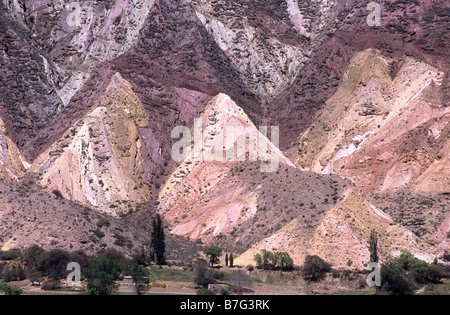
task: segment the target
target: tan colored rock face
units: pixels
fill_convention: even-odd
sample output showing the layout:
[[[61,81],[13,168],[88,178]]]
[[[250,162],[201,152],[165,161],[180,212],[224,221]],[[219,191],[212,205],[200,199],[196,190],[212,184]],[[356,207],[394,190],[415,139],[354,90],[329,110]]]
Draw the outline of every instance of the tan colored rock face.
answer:
[[[31,170],[41,176],[40,183],[50,190],[55,189],[60,190],[65,198],[97,209],[115,216],[135,210],[137,204],[144,202],[148,197],[148,187],[144,179],[141,151],[143,143],[140,133],[140,129],[148,126],[148,118],[140,103],[139,99],[133,93],[129,84],[116,74],[102,97],[98,100],[94,109],[67,132],[62,139],[41,155],[32,166]]]
[[[29,166],[26,160],[22,155],[20,151],[12,140],[5,134],[6,130],[4,123],[0,118],[0,174],[2,179],[6,181],[16,183],[20,177],[24,174]]]
[[[278,171],[280,164],[295,167],[268,138],[261,134],[259,130],[250,120],[243,110],[239,107],[226,95],[220,94],[211,100],[209,104],[203,109],[198,121],[201,136],[192,139],[193,144],[190,156],[173,172],[160,192],[160,208],[169,222],[176,225],[171,232],[180,235],[186,235],[193,239],[204,238],[206,230],[214,229],[212,237],[232,228],[242,219],[243,212],[247,213],[244,220],[250,219],[255,212],[257,205],[255,201],[258,191],[242,193],[241,188],[234,191],[235,187],[228,189],[227,179],[233,165],[240,161],[250,161],[250,156],[256,155],[257,161],[254,166],[262,172],[263,168],[258,164],[273,165],[272,173]],[[256,146],[251,146],[249,141],[243,150],[238,149],[237,141],[226,141],[229,134],[237,137],[243,135],[253,139],[258,139]],[[227,194],[227,202],[220,198],[209,202],[201,206],[201,199],[210,193],[222,195],[216,189]],[[221,157],[211,162],[207,157],[216,148],[223,150]],[[268,153],[271,163],[261,162],[261,152]],[[186,216],[191,218],[180,225],[174,222],[180,218]],[[195,129],[191,133],[193,137],[197,136]],[[268,157],[264,157],[265,162]]]
[[[355,56],[344,78],[343,84],[328,102],[322,113],[305,133],[301,135],[298,141],[297,152],[291,151],[293,161],[302,169],[325,173],[336,173],[351,179],[365,191],[379,190],[384,191],[411,185],[428,190],[430,185],[426,183],[436,169],[448,169],[449,163],[446,152],[448,151],[448,117],[449,109],[433,99],[434,90],[439,89],[443,75],[439,70],[411,58],[404,58],[399,61],[401,67],[393,78],[390,70],[395,61],[385,57],[375,50],[368,50]],[[442,174],[442,178],[436,182],[432,190],[436,192],[444,191],[450,183],[447,171]],[[421,128],[428,129],[424,136]],[[440,138],[441,131],[445,133],[444,137]],[[427,137],[431,142],[424,142]]]
[[[354,191],[341,203],[326,213],[317,227],[305,230],[299,226],[298,219],[294,220],[278,231],[255,245],[236,259],[236,264],[243,265],[254,264],[253,256],[262,249],[273,251],[285,251],[289,253],[296,264],[302,265],[307,255],[317,255],[332,263],[334,268],[348,268],[350,263],[351,268],[364,269],[371,258],[367,247],[370,231],[375,230],[379,236],[380,259],[384,260],[390,257],[399,255],[402,250],[407,250],[430,263],[439,251],[421,240],[410,231],[401,226],[390,223],[386,220],[386,215],[378,211],[374,211],[372,205],[365,201],[360,191]]]

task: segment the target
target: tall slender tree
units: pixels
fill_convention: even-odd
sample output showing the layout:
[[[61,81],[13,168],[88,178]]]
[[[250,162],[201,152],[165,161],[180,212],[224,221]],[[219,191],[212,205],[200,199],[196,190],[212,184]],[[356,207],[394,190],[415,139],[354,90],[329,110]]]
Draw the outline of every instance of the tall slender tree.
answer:
[[[152,236],[152,245],[156,263],[161,266],[165,264],[166,263],[165,256],[165,240],[164,229],[161,218],[159,214],[157,214],[156,219],[154,217],[152,223],[153,227]]]
[[[374,262],[378,263],[379,262],[378,251],[378,236],[375,230],[372,230],[370,235],[369,242],[370,262]]]

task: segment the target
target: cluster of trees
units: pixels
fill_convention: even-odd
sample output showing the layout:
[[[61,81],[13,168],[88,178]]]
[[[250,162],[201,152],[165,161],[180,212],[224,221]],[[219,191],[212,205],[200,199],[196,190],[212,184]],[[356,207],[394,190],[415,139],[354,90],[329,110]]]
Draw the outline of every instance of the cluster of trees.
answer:
[[[22,289],[17,287],[11,286],[5,283],[1,283],[0,286],[0,293],[2,293],[6,295],[20,295],[24,292],[23,291]]]
[[[294,270],[294,264],[293,260],[287,252],[271,252],[264,249],[259,253],[254,256],[254,260],[257,264],[257,268],[267,270],[273,270],[280,269],[285,271]]]
[[[440,283],[442,278],[448,275],[436,261],[431,264],[417,258],[410,253],[406,251],[399,256],[381,265],[381,291],[393,295],[409,295],[413,294],[415,290],[419,289],[422,285]]]
[[[436,259],[433,264],[431,264],[417,258],[408,251],[404,251],[401,255],[382,264],[381,265],[381,287],[377,287],[378,292],[386,293],[392,295],[410,295],[421,286],[431,283],[435,284],[440,282],[442,278],[448,276],[441,266],[437,264]],[[379,262],[378,249],[378,234],[372,229],[368,242],[371,262]]]
[[[86,294],[93,295],[108,295],[114,293],[117,289],[117,281],[125,275],[132,277],[136,292],[138,295],[148,291],[151,277],[148,269],[141,265],[135,260],[125,258],[121,253],[113,249],[100,251],[97,257],[92,257],[81,251],[69,252],[59,249],[55,249],[48,251],[37,245],[33,245],[22,252],[18,250],[6,252],[0,252],[0,256],[4,260],[14,258],[15,262],[13,268],[0,268],[0,278],[7,282],[23,280],[27,278],[31,280],[33,285],[41,285],[42,289],[47,290],[54,290],[60,288],[62,280],[66,279],[69,273],[67,267],[70,262],[77,262],[81,268],[81,280],[86,280]],[[4,286],[3,291],[6,294],[16,294],[13,286],[10,288]]]
[[[211,268],[214,268],[214,265],[216,265],[220,263],[220,261],[219,257],[222,255],[223,251],[221,247],[213,245],[209,246],[207,246],[204,251],[204,253],[209,259],[209,263]],[[234,257],[232,253],[229,256],[226,252],[225,259],[225,265],[230,267],[234,267]]]
[[[89,262],[87,267],[83,271],[87,284],[85,294],[90,295],[111,295],[117,291],[118,287],[117,281],[120,279],[121,275],[131,276],[134,284],[136,293],[141,295],[149,290],[149,285],[151,281],[151,275],[148,269],[140,265],[134,260],[125,259],[121,261],[119,261],[109,258],[92,258]]]
[[[67,271],[67,267],[70,262],[77,262],[80,266],[82,279],[87,280],[86,294],[105,295],[111,294],[117,290],[117,281],[124,275],[131,276],[138,296],[149,289],[150,275],[145,266],[152,261],[160,265],[166,264],[165,243],[164,227],[159,213],[152,221],[153,227],[149,254],[146,255],[144,249],[140,254],[136,254],[132,259],[126,259],[119,251],[112,249],[99,251],[96,258],[89,256],[83,251],[68,252],[61,249],[54,249],[47,251],[35,244],[23,251],[16,249],[5,251],[0,251],[0,260],[15,261],[6,268],[4,264],[0,264],[0,278],[7,282],[30,279],[33,285],[42,285],[43,290],[54,290],[60,287],[61,280],[65,279],[71,271]],[[7,294],[14,294],[19,291],[5,284],[1,289]],[[98,227],[102,226],[106,222],[99,222]]]

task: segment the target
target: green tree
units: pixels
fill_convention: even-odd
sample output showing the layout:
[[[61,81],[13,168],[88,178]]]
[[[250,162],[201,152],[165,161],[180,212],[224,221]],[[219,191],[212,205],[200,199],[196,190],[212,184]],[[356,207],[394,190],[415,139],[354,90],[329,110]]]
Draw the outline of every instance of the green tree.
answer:
[[[45,274],[52,279],[57,280],[64,278],[67,274],[67,266],[70,261],[70,254],[62,249],[55,249],[44,253],[40,257],[38,270]]]
[[[214,292],[211,291],[207,289],[203,288],[199,288],[198,290],[197,288],[197,292],[196,295],[215,295]]]
[[[140,265],[134,260],[127,260],[124,264],[122,268],[123,269],[123,273],[128,275],[132,277],[135,288],[137,295],[141,295],[148,291],[150,287],[149,285],[150,281],[150,273],[148,269]]]
[[[41,281],[42,283],[43,278],[41,273],[35,270],[31,270],[27,272],[27,276],[30,280],[32,282],[32,286],[36,285],[37,282],[40,286]]]
[[[153,218],[152,226],[153,225],[152,235],[151,235],[153,251],[154,252],[157,264],[161,266],[162,265],[166,264],[165,251],[165,238],[164,229],[161,218],[159,214],[157,214],[156,218],[157,219]]]
[[[303,268],[303,277],[305,280],[312,281],[317,281],[323,278],[326,274],[327,273],[331,271],[331,264],[328,263],[318,256],[314,255],[307,255],[305,259],[305,262]]]
[[[226,288],[222,287],[220,287],[220,295],[230,295],[230,293]]]
[[[401,255],[393,259],[393,263],[394,263],[400,267],[405,271],[411,275],[418,283],[427,283],[427,277],[430,266],[428,263],[413,256],[410,252],[404,251]]]
[[[381,283],[382,285],[381,290],[391,295],[412,295],[415,288],[413,283],[411,282],[403,268],[397,264],[393,262],[388,262],[381,265]]]
[[[226,252],[225,260],[225,264],[228,268],[229,257],[228,259],[228,255]]]
[[[254,255],[254,261],[256,262],[257,266],[257,268],[262,268],[262,257],[260,253],[258,253]]]
[[[87,282],[87,286],[86,295],[110,295],[117,291],[118,287],[116,283],[119,278],[121,271],[120,265],[116,262],[110,259],[98,258],[93,258],[89,263],[88,267],[84,269],[84,274],[86,278]]]
[[[368,243],[369,243],[370,261],[370,262],[374,262],[378,263],[379,262],[378,251],[378,238],[377,234],[375,230],[372,230],[370,236]]]
[[[294,264],[293,260],[287,252],[282,252],[278,254],[278,259],[279,265],[282,270],[291,270],[294,268]]]
[[[272,263],[274,260],[274,254],[271,252],[264,249],[262,250],[261,251],[262,261],[262,265],[264,269],[268,270],[269,269],[273,269],[273,267]]]
[[[204,254],[209,257],[210,263],[210,265],[213,269],[214,265],[214,264],[218,264],[220,262],[219,258],[222,253],[222,248],[218,247],[220,246],[211,245],[213,246],[209,246],[205,249]]]
[[[234,267],[234,258],[233,253],[231,253],[229,259],[229,263],[230,267]]]
[[[11,286],[5,283],[1,283],[3,284],[0,284],[0,292],[2,292],[6,295],[20,295],[24,292],[23,291],[22,289],[17,287]]]
[[[24,262],[28,269],[32,269],[36,270],[38,269],[41,258],[45,253],[46,251],[41,247],[37,245],[32,245],[32,246],[26,249],[24,253]]]

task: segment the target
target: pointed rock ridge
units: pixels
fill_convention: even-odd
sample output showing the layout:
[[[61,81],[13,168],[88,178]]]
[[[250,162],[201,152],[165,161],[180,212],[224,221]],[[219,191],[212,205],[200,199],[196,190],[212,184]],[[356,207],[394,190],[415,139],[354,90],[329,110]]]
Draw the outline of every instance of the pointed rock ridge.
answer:
[[[243,211],[249,207],[249,214],[256,210],[256,197],[259,191],[247,191],[241,195],[242,188],[230,187],[228,181],[229,174],[233,168],[241,163],[251,163],[260,172],[269,174],[278,170],[280,165],[285,165],[295,170],[295,166],[283,154],[250,120],[243,110],[228,96],[224,94],[219,94],[210,101],[202,110],[192,129],[189,133],[190,152],[170,176],[160,191],[159,206],[160,211],[165,214],[165,218],[174,226],[171,233],[188,236],[194,239],[204,237],[204,233],[214,225],[214,232],[211,236],[220,234],[224,229],[228,229],[236,224]],[[221,197],[216,200],[207,197],[208,203],[203,203],[184,224],[177,225],[177,220],[185,214],[187,209],[196,208],[195,204],[212,192],[222,191],[229,194],[229,202],[224,203]],[[239,145],[238,137],[244,138],[245,135],[247,140],[245,145]],[[272,141],[277,133],[272,131]],[[210,218],[211,222],[205,223],[206,218]],[[229,192],[222,187],[229,187]]]
[[[146,145],[140,133],[141,129],[148,126],[148,117],[139,100],[133,92],[129,83],[116,73],[112,78],[110,83],[104,94],[97,100],[93,110],[77,122],[65,133],[63,137],[37,158],[31,167],[30,171],[38,175],[40,184],[50,190],[59,190],[65,198],[93,208],[99,211],[115,216],[135,211],[137,205],[146,201],[149,195],[149,185],[143,165],[143,160],[141,154],[142,148]]]
[[[295,150],[290,150],[287,154],[299,168],[320,173],[335,173],[351,179],[365,191],[369,192],[378,189],[385,191],[409,185],[422,189],[429,189],[429,184],[420,182],[430,180],[428,174],[434,174],[439,170],[447,170],[435,184],[435,191],[445,190],[449,183],[448,170],[448,115],[450,111],[439,98],[439,89],[444,73],[429,65],[409,57],[405,57],[398,60],[385,57],[377,50],[369,49],[355,54],[344,76],[342,84],[334,95],[327,102],[320,115],[309,128],[299,138]],[[428,145],[427,138],[431,141]],[[397,72],[392,70],[398,68]]]
[[[195,119],[194,125],[188,132],[186,127],[180,126],[186,131],[189,138],[187,142],[191,144],[187,155],[178,157],[181,159],[180,164],[167,181],[160,193],[160,199],[171,192],[173,188],[181,182],[192,169],[202,164],[213,162],[221,163],[243,161],[259,161],[261,165],[261,171],[277,171],[279,162],[294,167],[296,166],[278,149],[279,134],[277,132],[277,126],[264,126],[256,127],[246,114],[228,95],[221,93],[215,97],[201,110],[199,118]],[[177,155],[179,146],[174,145],[172,156]],[[174,132],[173,137],[179,137],[178,133]],[[272,132],[270,140],[268,134],[270,130]]]
[[[334,268],[348,268],[350,263],[351,268],[365,269],[370,259],[370,254],[368,248],[368,241],[371,231],[375,230],[379,236],[380,257],[381,261],[400,255],[402,250],[408,250],[416,256],[431,263],[435,258],[441,254],[441,250],[421,240],[409,230],[404,227],[390,223],[387,215],[378,210],[374,210],[373,206],[365,200],[361,191],[354,190],[340,203],[325,214],[318,226],[300,227],[298,218],[293,220],[277,232],[257,243],[250,249],[235,259],[235,263],[239,265],[255,265],[254,255],[263,249],[278,252],[284,251],[289,253],[296,265],[302,265],[307,255],[318,255],[333,265]]]

